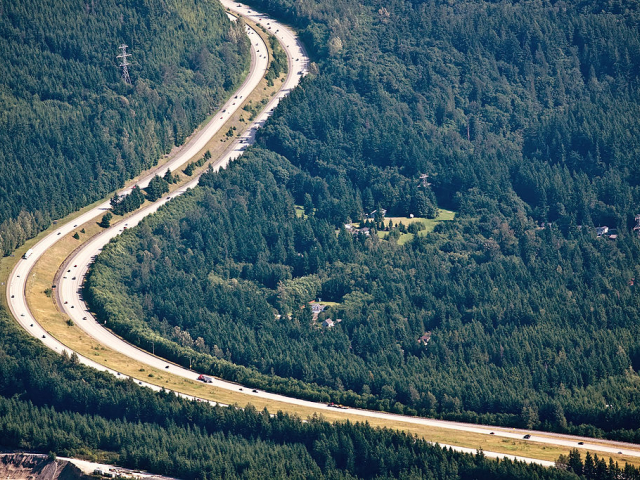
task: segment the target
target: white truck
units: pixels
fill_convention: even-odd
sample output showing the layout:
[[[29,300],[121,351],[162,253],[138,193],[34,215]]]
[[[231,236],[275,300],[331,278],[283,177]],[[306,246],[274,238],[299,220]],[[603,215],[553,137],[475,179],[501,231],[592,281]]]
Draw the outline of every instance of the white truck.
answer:
[[[32,249],[29,249],[24,253],[23,258],[23,259],[27,259],[32,255],[33,251]]]

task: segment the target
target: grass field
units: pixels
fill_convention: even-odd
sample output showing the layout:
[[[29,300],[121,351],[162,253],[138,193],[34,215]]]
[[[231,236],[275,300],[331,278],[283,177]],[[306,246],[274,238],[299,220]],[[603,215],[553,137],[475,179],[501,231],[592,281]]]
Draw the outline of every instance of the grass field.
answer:
[[[436,225],[444,221],[452,221],[455,217],[455,212],[447,210],[441,209],[440,208],[438,217],[434,219],[401,217],[385,217],[384,223],[388,225],[390,219],[392,221],[394,226],[397,226],[400,222],[407,226],[413,223],[420,223],[424,225],[425,229],[418,231],[418,236],[424,236],[433,231]],[[414,238],[414,234],[410,233],[404,233],[406,234],[401,234],[397,241],[398,245],[403,245]],[[379,238],[386,238],[390,232],[383,231],[379,231],[378,234]]]

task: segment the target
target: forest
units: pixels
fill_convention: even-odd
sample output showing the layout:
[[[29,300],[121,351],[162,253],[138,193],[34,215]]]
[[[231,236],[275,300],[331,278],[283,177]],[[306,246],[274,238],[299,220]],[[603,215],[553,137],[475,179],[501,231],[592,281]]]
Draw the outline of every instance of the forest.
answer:
[[[26,450],[105,461],[130,468],[141,469],[185,479],[244,478],[379,479],[390,478],[455,480],[490,479],[553,480],[592,479],[639,479],[640,471],[630,466],[622,466],[588,454],[583,459],[577,451],[559,459],[557,468],[546,468],[507,460],[497,461],[487,459],[480,451],[475,455],[456,453],[400,432],[372,428],[362,423],[331,424],[317,417],[308,421],[279,412],[275,415],[249,406],[243,409],[215,406],[179,398],[168,391],[155,393],[128,380],[119,380],[108,374],[80,365],[73,356],[55,354],[28,337],[6,314],[0,312],[0,419],[0,448]]]
[[[105,196],[142,171],[156,164],[161,157],[185,139],[239,84],[248,68],[249,45],[241,26],[230,22],[221,5],[215,2],[111,0],[88,2],[77,0],[16,0],[0,4],[0,199],[0,248],[5,256],[57,219]],[[128,44],[131,86],[122,80],[118,56],[120,44]]]
[[[227,170],[202,176],[200,189],[176,200],[105,249],[92,270],[84,290],[93,310],[121,335],[147,349],[153,340],[164,356],[180,363],[195,357],[198,369],[230,379],[295,396],[404,413],[640,441],[639,379],[640,355],[637,284],[640,242],[633,228],[640,191],[636,157],[640,149],[638,128],[640,43],[638,6],[616,2],[583,1],[460,2],[400,0],[388,3],[341,0],[320,2],[252,2],[297,26],[313,59],[312,74],[284,100],[258,136],[258,144]],[[371,235],[353,235],[344,227],[374,210],[401,217],[437,212],[438,207],[456,210],[456,221],[439,224],[434,231],[400,246],[401,227],[377,218]],[[332,305],[314,319],[309,302],[320,299]],[[334,319],[334,328],[322,328],[322,320]],[[374,233],[383,227],[389,230],[384,240]]]

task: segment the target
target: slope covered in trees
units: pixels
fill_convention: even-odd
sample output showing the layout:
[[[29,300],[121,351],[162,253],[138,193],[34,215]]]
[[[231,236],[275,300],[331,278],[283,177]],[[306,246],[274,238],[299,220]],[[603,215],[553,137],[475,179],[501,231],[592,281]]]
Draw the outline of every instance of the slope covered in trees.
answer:
[[[310,398],[403,412],[522,426],[599,433],[635,438],[636,432],[622,432],[637,423],[638,326],[638,291],[627,283],[636,270],[629,262],[640,258],[638,240],[628,235],[614,243],[584,230],[565,238],[557,228],[538,229],[531,221],[521,220],[521,241],[499,212],[484,212],[481,218],[439,227],[436,232],[402,247],[395,243],[397,228],[385,241],[336,229],[329,219],[332,204],[349,200],[328,196],[314,214],[306,219],[295,214],[293,190],[304,184],[327,192],[326,182],[303,173],[275,154],[258,149],[223,173],[203,176],[200,189],[106,247],[88,278],[87,296],[94,309],[120,334],[144,347],[155,341],[155,351],[181,363],[196,355],[196,366],[231,379]],[[314,320],[307,302],[318,297],[337,304]],[[324,318],[342,319],[333,329],[321,328],[320,323]],[[426,332],[431,332],[427,346],[418,339]],[[230,362],[253,368],[232,368]]]
[[[275,416],[248,407],[244,409],[213,407],[202,403],[184,400],[166,392],[158,393],[139,387],[132,381],[117,380],[112,376],[78,365],[73,357],[59,357],[25,335],[4,313],[0,313],[0,411],[0,447],[76,456],[112,462],[126,467],[148,469],[154,472],[186,479],[241,478],[301,478],[330,479],[418,478],[448,480],[488,478],[495,479],[518,479],[571,480],[584,471],[587,479],[612,478],[638,479],[638,471],[589,457],[582,460],[577,452],[562,461],[563,469],[550,469],[507,461],[499,462],[488,460],[482,455],[463,455],[444,450],[408,435],[351,423],[332,425],[319,419],[312,419],[308,422],[280,413]]]
[[[156,163],[160,156],[182,142],[240,80],[249,62],[248,42],[241,26],[231,23],[217,2],[192,2],[177,0],[162,2],[144,1],[16,0],[0,5],[0,183],[0,249],[6,254],[49,224],[51,218],[58,218],[101,197],[122,185],[124,181]],[[123,83],[117,57],[121,43],[129,44],[131,86]]]
[[[163,338],[162,353],[180,362],[195,349],[201,367],[216,374],[296,395],[391,410],[640,440],[637,380],[640,346],[637,287],[640,242],[631,229],[639,198],[636,155],[640,148],[637,126],[640,49],[637,8],[596,2],[421,2],[363,3],[344,1],[315,3],[255,2],[298,25],[316,61],[312,75],[284,101],[259,135],[259,148],[227,171],[202,177],[203,190],[181,199],[106,250],[91,275],[87,296],[96,310],[132,341]],[[349,234],[342,225],[380,207],[397,216],[416,212],[417,205],[455,207],[459,220],[401,247],[394,232],[385,240]],[[305,303],[318,297],[338,303],[314,321]],[[595,226],[617,227],[617,238],[596,237]],[[332,329],[322,329],[318,322],[328,317],[343,320]],[[294,204],[304,205],[308,216],[296,216]]]

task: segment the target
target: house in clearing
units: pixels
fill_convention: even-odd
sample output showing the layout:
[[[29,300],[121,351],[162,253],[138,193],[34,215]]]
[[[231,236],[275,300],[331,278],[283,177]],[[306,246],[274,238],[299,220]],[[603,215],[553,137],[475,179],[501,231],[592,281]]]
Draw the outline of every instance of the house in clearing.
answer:
[[[367,215],[367,218],[372,219],[376,218],[377,210],[375,210],[373,211]],[[383,219],[384,218],[388,210],[380,208],[380,215]]]
[[[325,305],[317,303],[313,303],[311,306],[312,312],[315,316],[316,315],[322,312],[326,307]]]
[[[313,320],[316,321],[318,317],[318,315],[322,312],[327,308],[326,305],[320,303],[316,303],[315,301],[310,303]]]
[[[428,331],[418,339],[418,343],[421,343],[426,346],[430,340],[431,336],[431,331]]]

